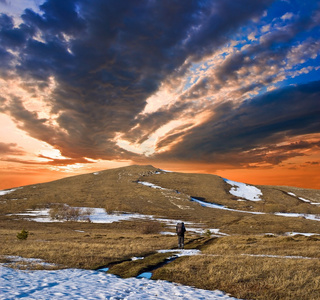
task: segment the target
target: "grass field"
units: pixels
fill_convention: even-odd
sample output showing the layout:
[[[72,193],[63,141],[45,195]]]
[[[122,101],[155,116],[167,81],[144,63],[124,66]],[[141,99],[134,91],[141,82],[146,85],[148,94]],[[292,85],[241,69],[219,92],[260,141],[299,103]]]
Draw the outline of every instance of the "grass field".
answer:
[[[11,255],[20,256],[28,258],[40,258],[48,262],[56,264],[60,267],[94,269],[112,262],[122,260],[129,259],[135,256],[145,255],[158,249],[173,247],[176,239],[158,234],[145,234],[145,222],[125,222],[109,224],[93,224],[73,222],[59,223],[40,223],[21,221],[5,221],[1,222],[0,237],[3,242],[1,248],[1,255]],[[29,231],[29,237],[25,240],[18,240],[15,235],[20,231],[22,227]]]
[[[320,191],[290,187],[258,186],[263,195],[262,200],[256,202],[239,199],[230,193],[230,186],[222,178],[212,175],[172,173],[164,172],[150,166],[132,166],[73,177],[48,183],[23,187],[0,196],[0,262],[9,262],[8,256],[12,255],[28,258],[39,258],[54,264],[56,268],[75,268],[94,269],[104,266],[110,267],[110,272],[125,277],[136,276],[143,271],[164,261],[171,255],[156,252],[161,249],[172,249],[176,247],[176,237],[159,233],[163,231],[173,231],[167,224],[156,221],[136,220],[117,222],[108,224],[84,222],[36,222],[27,220],[23,215],[15,214],[63,203],[75,207],[103,208],[110,213],[117,211],[136,213],[192,222],[202,227],[204,231],[214,227],[229,236],[217,237],[186,232],[186,249],[201,249],[201,255],[180,258],[153,271],[153,278],[173,281],[206,289],[220,289],[242,299],[320,299],[320,264],[319,260],[320,232],[320,223],[316,220],[309,220],[304,217],[292,217],[276,216],[274,212],[291,213],[320,214],[320,208],[316,203],[320,203]],[[230,210],[206,208],[190,200],[190,196],[201,198],[208,202],[223,205]],[[19,240],[16,236],[23,228],[30,233],[26,240]],[[314,233],[310,236],[300,235],[288,236],[288,232]],[[161,187],[156,189],[138,183],[148,182]],[[145,257],[132,262],[131,257]],[[253,214],[259,212],[264,214]]]
[[[231,236],[217,239],[210,245],[204,248],[201,256],[196,256],[180,258],[162,268],[155,271],[153,278],[170,280],[204,289],[218,289],[227,291],[237,298],[246,299],[311,299],[315,300],[320,298],[320,266],[319,255],[320,237],[306,237],[302,236],[290,237],[241,236]]]

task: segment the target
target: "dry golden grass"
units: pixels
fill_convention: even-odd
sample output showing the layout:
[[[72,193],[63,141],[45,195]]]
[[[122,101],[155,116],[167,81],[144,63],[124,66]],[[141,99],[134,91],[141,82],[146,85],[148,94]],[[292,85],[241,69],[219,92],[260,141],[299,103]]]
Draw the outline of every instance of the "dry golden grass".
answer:
[[[121,276],[122,278],[135,277],[142,273],[159,264],[164,262],[168,258],[173,254],[170,253],[155,253],[155,254],[145,257],[144,259],[131,261],[126,261],[115,265],[110,268],[109,272],[115,275]]]
[[[104,225],[72,222],[64,223],[37,224],[29,222],[29,235],[28,239],[22,241],[17,239],[16,235],[19,230],[15,229],[0,229],[0,239],[3,241],[0,249],[0,255],[10,255],[21,256],[27,258],[40,258],[47,262],[54,263],[60,266],[77,268],[94,269],[112,262],[146,254],[154,251],[158,249],[173,247],[176,241],[175,237],[168,237],[158,234],[145,234],[141,232],[146,228],[144,222],[124,222],[116,224]],[[20,222],[10,222],[13,227],[18,228]]]
[[[210,228],[219,228],[223,231],[230,234],[250,234],[270,232],[281,234],[290,231],[299,231],[320,233],[318,222],[303,219],[279,217],[271,214],[278,211],[320,214],[320,207],[303,202],[297,197],[304,197],[315,202],[320,202],[320,192],[316,190],[291,188],[287,187],[259,186],[263,193],[263,200],[258,202],[246,201],[236,201],[237,198],[229,193],[231,187],[219,176],[204,174],[163,173],[151,166],[131,166],[111,170],[101,171],[97,175],[89,174],[71,177],[48,183],[27,186],[6,195],[0,196],[0,214],[15,213],[59,203],[63,203],[76,207],[99,207],[104,208],[109,212],[118,211],[135,212],[200,223]],[[190,196],[201,197],[210,202],[219,203],[234,209],[252,211],[260,211],[267,213],[264,215],[257,215],[206,208],[190,200]],[[153,183],[166,189],[155,189],[136,183],[139,181],[145,181]],[[288,194],[289,191],[295,192],[296,197]]]
[[[217,239],[212,243],[203,249],[203,253],[207,254],[222,255],[268,255],[291,256],[298,256],[312,258],[320,258],[320,254],[319,250],[320,244],[320,236],[304,236],[300,235],[294,236],[272,236],[268,235],[262,236],[254,235],[252,236],[229,236]]]
[[[238,298],[245,299],[262,299],[266,300],[285,299],[320,299],[320,270],[319,251],[320,239],[315,237],[311,238],[300,236],[292,238],[284,237],[276,237],[270,238],[258,236],[236,236],[217,239],[203,250],[203,255],[178,259],[172,263],[154,272],[153,278],[173,281],[206,289],[219,289],[227,292]],[[301,256],[301,258],[291,258],[287,256]]]
[[[315,300],[320,298],[320,262],[317,260],[293,259],[279,259],[273,258],[251,257],[234,256],[220,257],[207,256],[197,257],[182,258],[160,269],[156,270],[153,276],[154,279],[164,279],[201,288],[214,290],[219,289],[225,291],[238,298],[243,299],[260,299],[267,300],[284,299],[288,300],[299,299],[309,299]]]
[[[157,249],[168,249],[176,247],[176,237],[158,234],[164,228],[158,222],[132,221],[108,224],[78,223],[74,222],[58,223],[37,223],[12,215],[30,209],[49,207],[53,204],[64,203],[74,207],[97,207],[104,208],[109,212],[118,211],[135,212],[198,223],[202,223],[204,228],[219,228],[221,231],[233,235],[218,239],[202,238],[196,239],[187,232],[185,247],[202,249],[203,256],[181,258],[155,271],[153,278],[160,278],[208,289],[220,289],[242,299],[320,299],[320,266],[318,250],[320,245],[319,237],[287,236],[267,237],[260,234],[271,233],[282,235],[288,231],[320,233],[319,221],[311,221],[304,218],[290,218],[275,216],[274,211],[320,214],[320,207],[302,201],[299,197],[315,202],[320,202],[320,191],[316,190],[271,186],[259,186],[263,193],[263,200],[258,202],[240,201],[228,192],[231,187],[220,177],[213,175],[173,173],[164,173],[151,166],[132,166],[123,168],[101,171],[97,175],[87,174],[43,184],[27,186],[6,195],[0,196],[0,255],[14,255],[30,258],[40,258],[47,262],[54,263],[60,266],[91,269],[130,259],[134,256],[147,256],[146,260],[134,262],[124,262],[113,266],[113,272],[123,276],[134,276],[141,271],[163,260],[167,255],[154,254]],[[209,202],[218,203],[237,210],[260,211],[267,214],[259,215],[206,208],[190,200],[190,196],[200,197]],[[29,232],[28,240],[19,241],[15,236],[23,229]],[[153,183],[166,189],[154,189],[138,183],[139,180]],[[287,258],[283,256],[297,256],[306,257],[311,259]]]

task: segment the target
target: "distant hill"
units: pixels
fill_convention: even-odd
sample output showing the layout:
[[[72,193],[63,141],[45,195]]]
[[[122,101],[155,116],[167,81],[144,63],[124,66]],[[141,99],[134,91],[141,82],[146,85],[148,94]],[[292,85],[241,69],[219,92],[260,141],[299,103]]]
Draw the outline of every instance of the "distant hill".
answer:
[[[291,231],[320,233],[319,223],[317,219],[320,214],[320,190],[307,189],[279,186],[257,186],[234,183],[215,175],[169,172],[150,166],[133,165],[126,167],[108,170],[66,178],[46,183],[31,185],[0,193],[1,213],[4,214],[22,212],[26,210],[49,206],[56,203],[65,203],[71,206],[82,207],[97,207],[104,208],[109,212],[121,211],[155,215],[160,217],[187,220],[205,224],[209,227],[220,228],[223,232],[242,233],[264,233],[268,232],[281,233]]]

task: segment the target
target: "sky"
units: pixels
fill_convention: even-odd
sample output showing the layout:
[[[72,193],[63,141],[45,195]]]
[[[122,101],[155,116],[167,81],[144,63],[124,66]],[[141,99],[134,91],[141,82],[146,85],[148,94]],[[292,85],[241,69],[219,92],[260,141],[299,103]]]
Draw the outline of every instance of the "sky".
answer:
[[[136,164],[148,164],[172,171],[216,174],[232,180],[253,184],[286,185],[320,189],[320,1],[278,0],[204,0],[198,1],[170,0],[20,0],[0,0],[0,189],[48,181],[73,175]]]

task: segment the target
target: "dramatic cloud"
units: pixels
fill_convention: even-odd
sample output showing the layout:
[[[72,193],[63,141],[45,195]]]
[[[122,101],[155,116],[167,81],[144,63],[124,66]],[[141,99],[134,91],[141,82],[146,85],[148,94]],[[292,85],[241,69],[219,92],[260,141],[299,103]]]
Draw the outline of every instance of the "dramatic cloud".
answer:
[[[46,141],[60,149],[63,155],[74,157],[86,154],[94,158],[115,158],[119,152],[113,140],[118,132],[128,132],[135,123],[135,118],[146,107],[146,99],[157,90],[163,80],[182,66],[187,59],[198,59],[213,52],[240,24],[259,14],[270,1],[243,1],[234,9],[232,1],[96,1],[75,1],[48,0],[41,7],[41,15],[27,8],[22,18],[24,23],[15,28],[13,22],[8,16],[2,15],[1,39],[3,47],[3,69],[9,72],[13,70],[13,65],[24,81],[31,81],[41,89],[49,84],[50,78],[54,80],[56,87],[46,101],[51,107],[52,113],[57,114],[56,121],[58,125],[48,138],[39,137],[50,128],[45,129],[45,120],[39,118],[33,113],[28,113],[14,100],[8,108],[10,113],[16,120],[24,123],[24,128],[32,136]],[[11,50],[19,51],[19,57],[15,57]],[[68,145],[72,145],[74,149],[70,150]]]
[[[16,10],[11,14],[0,14],[0,113],[8,116],[28,137],[44,144],[59,155],[44,155],[35,150],[32,157],[6,157],[2,159],[12,163],[37,164],[52,166],[63,166],[89,163],[93,161],[170,162],[174,161],[195,163],[227,164],[232,167],[252,167],[278,165],[293,158],[300,158],[319,151],[320,41],[320,2],[312,0],[306,5],[299,1],[265,0],[187,0],[126,0],[43,0],[39,7],[35,8],[36,3],[28,0],[33,8],[24,7],[18,19]],[[12,139],[7,137],[5,149],[19,149],[11,144]],[[14,7],[8,1],[0,0],[1,7]],[[314,156],[307,161],[317,161]]]
[[[199,126],[189,131],[178,144],[174,146],[160,156],[167,156],[174,159],[189,160],[197,157],[199,161],[218,163],[231,163],[236,164],[263,163],[278,164],[287,158],[304,155],[301,150],[320,147],[320,139],[315,142],[301,141],[284,145],[277,145],[297,136],[319,133],[320,123],[320,81],[295,87],[286,88],[246,101],[239,106],[228,103],[219,104],[215,109],[216,114],[211,119]],[[177,136],[169,137],[160,142],[159,148],[171,143]]]

